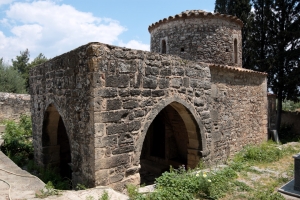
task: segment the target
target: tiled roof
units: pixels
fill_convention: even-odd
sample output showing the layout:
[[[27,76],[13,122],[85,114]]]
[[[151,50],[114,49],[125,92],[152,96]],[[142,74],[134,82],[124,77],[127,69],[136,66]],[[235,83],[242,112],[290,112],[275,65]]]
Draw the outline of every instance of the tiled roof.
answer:
[[[236,16],[228,15],[224,14],[207,12],[202,10],[189,10],[181,12],[181,13],[174,16],[169,16],[168,18],[164,18],[164,19],[152,24],[148,27],[149,32],[150,32],[156,27],[162,24],[163,23],[173,20],[177,20],[182,18],[197,17],[202,18],[206,17],[217,18],[228,19],[226,20],[235,22],[242,27],[243,26],[243,22],[238,18]]]
[[[243,68],[237,67],[235,67],[224,65],[210,64],[209,67],[218,68],[226,70],[236,71],[243,72],[258,74],[267,76],[267,73],[263,72],[256,71]]]

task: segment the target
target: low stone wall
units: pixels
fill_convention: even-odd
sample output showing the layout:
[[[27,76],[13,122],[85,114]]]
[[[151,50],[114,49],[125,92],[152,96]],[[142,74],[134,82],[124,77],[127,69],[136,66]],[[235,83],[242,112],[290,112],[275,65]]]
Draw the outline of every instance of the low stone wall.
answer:
[[[291,112],[283,111],[281,117],[282,117],[281,120],[281,125],[284,124],[293,124],[292,131],[295,135],[299,135],[300,137],[300,112]]]
[[[18,121],[21,114],[31,115],[30,114],[30,95],[26,94],[22,94],[4,93],[0,92],[0,122],[4,120],[11,120]]]

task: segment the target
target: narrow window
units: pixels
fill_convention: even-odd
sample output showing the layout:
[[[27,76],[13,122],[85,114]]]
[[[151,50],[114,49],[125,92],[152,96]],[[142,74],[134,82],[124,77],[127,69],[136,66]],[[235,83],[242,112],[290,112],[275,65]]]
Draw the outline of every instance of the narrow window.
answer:
[[[237,55],[237,39],[234,39],[234,61],[237,65],[238,62]]]
[[[161,45],[162,49],[161,53],[164,54],[166,54],[166,41],[164,40],[162,40],[162,44]]]
[[[184,48],[182,46],[181,51],[182,52],[184,52]]]

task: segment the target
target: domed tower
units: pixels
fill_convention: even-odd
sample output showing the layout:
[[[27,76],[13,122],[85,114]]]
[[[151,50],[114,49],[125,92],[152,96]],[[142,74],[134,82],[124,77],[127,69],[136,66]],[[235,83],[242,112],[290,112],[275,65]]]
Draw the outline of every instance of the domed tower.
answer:
[[[211,13],[200,10],[188,10],[177,15],[166,18],[150,25],[148,29],[151,35],[151,52],[155,52],[165,54],[170,54],[177,55],[185,59],[187,59],[202,62],[242,67],[242,38],[241,31],[243,24],[241,20],[234,16],[220,14],[218,13]]]

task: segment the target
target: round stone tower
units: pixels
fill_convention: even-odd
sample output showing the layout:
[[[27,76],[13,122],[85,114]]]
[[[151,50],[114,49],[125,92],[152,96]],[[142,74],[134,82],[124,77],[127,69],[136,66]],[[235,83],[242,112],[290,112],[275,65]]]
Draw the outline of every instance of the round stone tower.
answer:
[[[241,31],[243,24],[241,20],[234,16],[220,14],[218,13],[211,13],[200,10],[188,10],[177,15],[166,18],[150,25],[148,29],[151,35],[151,51],[159,53],[177,55],[185,59],[187,59],[202,62],[242,67],[242,40]]]

